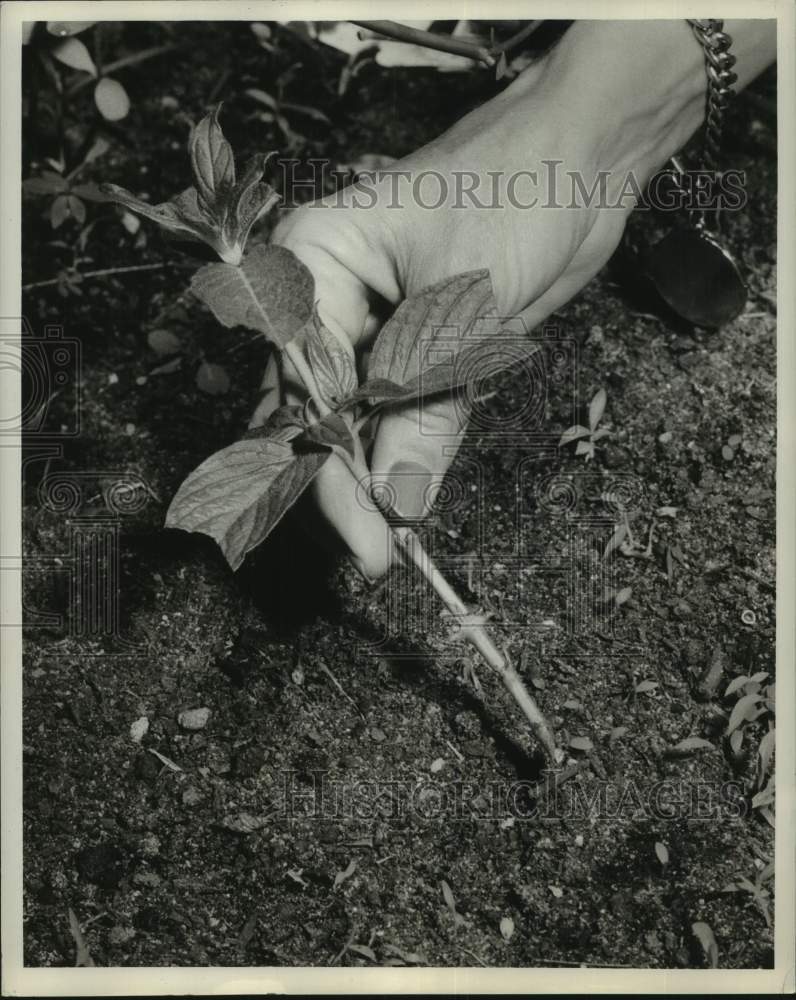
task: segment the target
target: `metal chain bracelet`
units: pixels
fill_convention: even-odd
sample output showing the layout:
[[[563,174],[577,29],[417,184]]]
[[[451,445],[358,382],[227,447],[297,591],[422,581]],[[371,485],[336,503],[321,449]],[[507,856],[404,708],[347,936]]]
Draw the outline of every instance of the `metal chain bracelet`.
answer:
[[[718,164],[725,112],[735,94],[733,86],[738,77],[732,70],[736,60],[729,50],[732,44],[732,37],[723,31],[725,21],[716,19],[700,20],[687,19],[705,54],[705,65],[708,84],[701,168],[712,175],[707,182],[712,186],[718,181]],[[699,224],[705,225],[704,212]]]

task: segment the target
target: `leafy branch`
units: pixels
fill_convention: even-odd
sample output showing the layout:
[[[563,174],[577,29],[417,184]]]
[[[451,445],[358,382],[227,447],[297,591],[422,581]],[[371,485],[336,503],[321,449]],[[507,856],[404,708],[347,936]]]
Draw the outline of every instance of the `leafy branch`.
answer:
[[[183,231],[189,207],[193,232],[216,249],[223,261],[203,266],[192,278],[191,289],[225,327],[244,326],[261,333],[291,361],[309,396],[304,406],[281,406],[261,427],[206,459],[181,485],[167,512],[166,526],[210,535],[217,543],[234,571],[249,552],[263,542],[334,454],[351,473],[351,501],[362,490],[382,517],[400,555],[426,578],[457,625],[453,639],[469,643],[498,674],[518,704],[547,754],[557,761],[556,745],[547,722],[512,665],[491,639],[484,616],[468,609],[425,551],[416,532],[398,516],[372,479],[358,431],[384,407],[461,388],[480,378],[489,346],[501,327],[488,270],[478,270],[450,277],[405,300],[381,329],[371,355],[369,381],[358,387],[352,347],[326,328],[318,312],[313,275],[288,248],[261,244],[244,253],[251,222],[275,202],[272,190],[260,182],[259,164],[236,185],[232,152],[220,129],[217,108],[196,127],[189,144],[195,184],[172,201],[152,208],[121,189],[105,186],[109,195],[167,229]],[[529,339],[528,354],[536,348]]]

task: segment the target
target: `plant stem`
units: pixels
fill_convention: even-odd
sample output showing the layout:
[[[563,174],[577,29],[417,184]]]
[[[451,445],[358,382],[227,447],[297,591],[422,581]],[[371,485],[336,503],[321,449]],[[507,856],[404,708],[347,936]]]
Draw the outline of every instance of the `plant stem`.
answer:
[[[160,269],[174,265],[168,262],[162,262],[151,264],[122,267],[109,268],[85,272],[81,273],[77,272],[76,277],[83,279]],[[22,292],[58,284],[63,278],[54,278],[23,285],[21,288]]]
[[[495,66],[496,59],[487,48],[472,42],[461,40],[450,36],[417,29],[391,21],[353,21],[352,23],[383,36],[433,49],[467,57],[481,62],[488,67]]]
[[[483,623],[476,620],[462,625],[460,635],[463,640],[469,642],[481,656],[500,676],[505,686],[520,707],[551,760],[556,761],[556,747],[554,738],[543,715],[513,666],[497,648]],[[465,620],[469,615],[468,609],[425,551],[416,533],[410,528],[403,526],[390,526],[394,536],[404,552],[428,581],[453,617]]]
[[[121,58],[104,66],[100,75],[103,77],[120,69],[127,67],[185,46],[186,42],[180,43],[170,43],[143,50]],[[68,89],[66,96],[71,97],[88,85],[97,83],[97,78],[90,75],[79,80]]]
[[[373,490],[371,477],[359,435],[355,429],[352,434],[355,454],[353,458],[341,449],[335,449],[356,482],[366,488],[368,494],[385,517],[385,524],[402,552],[417,568],[440,598],[448,611],[461,624],[460,637],[471,645],[500,676],[505,686],[523,712],[537,738],[552,761],[558,764],[555,740],[544,716],[511,663],[498,649],[483,623],[470,613],[467,607],[424,549],[418,536],[409,526],[391,523],[395,518],[395,511],[378,502]],[[293,339],[284,346],[284,352],[291,361],[322,416],[332,412],[321,396],[314,375],[298,344]]]

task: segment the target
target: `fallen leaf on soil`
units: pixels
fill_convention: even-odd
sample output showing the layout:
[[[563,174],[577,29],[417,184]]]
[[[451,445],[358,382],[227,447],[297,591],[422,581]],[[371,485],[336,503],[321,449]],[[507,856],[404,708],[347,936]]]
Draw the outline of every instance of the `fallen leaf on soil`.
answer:
[[[664,755],[668,757],[677,756],[684,756],[697,751],[707,749],[715,749],[714,745],[705,739],[698,737],[690,737],[681,741],[677,744],[666,751]]]
[[[555,898],[559,899],[563,897],[563,890],[556,886],[551,885],[547,887],[550,889],[551,893]]]
[[[345,870],[338,872],[335,876],[333,888],[336,889],[348,878],[353,874],[357,867],[358,863],[356,859],[352,859],[349,863]]]
[[[225,816],[220,825],[226,829],[236,833],[247,834],[254,832],[261,829],[267,825],[268,818],[263,816],[258,817],[245,812]]]
[[[663,866],[669,863],[669,851],[665,844],[661,842],[655,842],[655,852],[658,859]]]
[[[580,736],[575,736],[570,739],[568,746],[573,749],[587,752],[593,749],[593,743],[588,737]]]
[[[152,748],[148,748],[150,753],[154,755],[163,764],[169,769],[176,772],[181,772],[183,769],[177,764],[169,758]]]
[[[711,967],[718,968],[719,955],[717,942],[713,932],[708,924],[700,921],[692,924],[692,931],[697,939],[700,943]]]
[[[383,946],[384,951],[389,955],[394,955],[401,959],[408,964],[427,965],[427,960],[421,953],[406,951],[393,944],[385,943]]]
[[[76,945],[76,952],[75,967],[95,967],[95,963],[90,953],[89,949],[77,918],[73,910],[69,908],[68,912],[70,928],[71,933]]]
[[[513,936],[515,929],[514,920],[510,917],[503,917],[500,922],[500,932],[505,941],[509,941]]]
[[[348,951],[352,951],[375,962],[376,960],[376,955],[370,947],[360,944],[350,944],[346,947]]]

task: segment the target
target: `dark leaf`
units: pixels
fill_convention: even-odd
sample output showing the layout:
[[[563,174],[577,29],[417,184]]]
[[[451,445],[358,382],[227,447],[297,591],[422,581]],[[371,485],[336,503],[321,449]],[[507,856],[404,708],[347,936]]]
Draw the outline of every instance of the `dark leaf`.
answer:
[[[149,332],[147,336],[147,341],[150,348],[159,356],[164,357],[168,357],[177,353],[181,350],[181,343],[178,337],[171,331],[164,329],[156,329]]]
[[[98,185],[92,182],[75,186],[71,188],[72,193],[84,200],[101,203],[109,202],[109,198],[103,193]]]
[[[200,201],[208,210],[215,205],[217,195],[231,189],[235,183],[235,171],[233,153],[230,145],[224,136],[218,121],[220,104],[215,109],[203,118],[193,131],[189,143],[189,149],[196,188]]]
[[[223,395],[229,390],[230,384],[229,376],[223,367],[214,363],[202,362],[197,370],[196,377],[196,385],[202,391],[211,395]]]
[[[233,570],[240,566],[247,552],[262,542],[310,483],[329,456],[328,452],[296,454],[290,444],[269,438],[241,440],[214,454],[193,471],[180,487],[170,506],[166,520],[167,527],[204,533],[215,539]]]
[[[245,439],[258,438],[272,438],[286,442],[291,441],[305,430],[304,408],[300,405],[283,405],[271,413],[265,423],[259,427],[249,429],[244,436]]]
[[[191,282],[191,289],[212,311],[222,324],[229,327],[244,326],[262,333],[273,343],[281,348],[307,323],[314,309],[314,280],[310,272],[289,249],[276,245],[257,245],[243,260],[239,266],[217,263],[206,265],[195,274]]]
[[[376,341],[370,361],[369,376],[371,380],[385,379],[397,384],[417,389],[418,394],[440,391],[469,383],[483,376],[482,360],[489,356],[489,347],[500,328],[488,270],[477,270],[458,275],[440,282],[405,300],[383,327]]]
[[[67,195],[69,213],[80,226],[86,221],[86,210],[85,205],[82,200],[73,194]]]
[[[240,180],[228,197],[225,225],[226,242],[231,246],[239,246],[242,252],[253,224],[273,206],[278,199],[277,193],[266,183],[262,179],[267,162],[273,153],[255,155],[248,163]]]
[[[370,379],[366,382],[342,402],[342,406],[364,400],[376,403],[391,400],[405,400],[411,398],[415,395],[413,390],[386,379]]]
[[[69,196],[62,194],[55,198],[51,206],[50,213],[50,219],[52,227],[56,229],[62,225],[70,215]]]
[[[315,310],[306,340],[306,344],[309,363],[322,397],[327,404],[334,406],[347,397],[356,389],[357,380],[351,344],[345,344],[325,326]]]
[[[302,447],[330,449],[341,448],[353,458],[354,454],[354,442],[349,428],[345,421],[337,414],[333,413],[326,416],[320,421],[309,426],[296,443]]]
[[[22,184],[23,193],[35,195],[45,195],[56,194],[65,191],[69,186],[67,181],[60,175],[51,171],[43,171],[41,176],[25,180]]]

